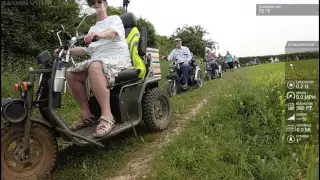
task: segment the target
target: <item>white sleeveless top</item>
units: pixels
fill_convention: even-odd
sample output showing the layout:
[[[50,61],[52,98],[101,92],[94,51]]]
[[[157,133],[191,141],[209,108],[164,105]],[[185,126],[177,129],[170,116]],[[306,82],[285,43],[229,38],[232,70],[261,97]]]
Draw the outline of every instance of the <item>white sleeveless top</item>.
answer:
[[[131,62],[128,45],[127,44],[125,36],[125,30],[122,21],[119,16],[113,15],[115,16],[109,16],[103,20],[99,21],[97,21],[95,25],[91,27],[88,33],[100,33],[106,31],[107,29],[111,29],[115,30],[118,34],[114,40],[102,39],[99,40],[95,42],[90,43],[90,44],[87,49],[85,49],[91,57],[91,60],[99,60],[108,61],[105,63],[109,63],[114,64],[109,60],[113,61],[117,59],[121,59],[127,61],[131,64]]]

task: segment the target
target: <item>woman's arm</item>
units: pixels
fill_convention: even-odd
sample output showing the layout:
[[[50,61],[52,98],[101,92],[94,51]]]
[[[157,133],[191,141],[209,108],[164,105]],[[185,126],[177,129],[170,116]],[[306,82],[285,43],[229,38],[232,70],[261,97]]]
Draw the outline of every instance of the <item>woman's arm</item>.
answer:
[[[70,50],[70,55],[73,56],[84,56],[88,54],[88,51],[84,48],[86,47],[75,47]]]
[[[108,29],[98,34],[97,35],[99,39],[106,39],[113,40],[117,37],[118,33],[114,30],[112,29]]]

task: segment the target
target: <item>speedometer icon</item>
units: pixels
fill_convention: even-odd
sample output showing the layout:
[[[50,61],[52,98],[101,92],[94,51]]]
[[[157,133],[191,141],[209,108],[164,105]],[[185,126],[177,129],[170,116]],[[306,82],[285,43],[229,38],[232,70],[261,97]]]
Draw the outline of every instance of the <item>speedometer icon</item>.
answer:
[[[291,81],[287,83],[287,88],[290,89],[294,89],[295,84],[293,84],[295,83]]]

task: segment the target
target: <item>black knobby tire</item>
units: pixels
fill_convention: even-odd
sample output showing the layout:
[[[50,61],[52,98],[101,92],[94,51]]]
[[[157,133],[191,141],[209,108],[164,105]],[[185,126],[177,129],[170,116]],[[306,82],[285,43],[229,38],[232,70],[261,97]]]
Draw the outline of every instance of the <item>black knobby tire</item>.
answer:
[[[206,78],[209,82],[212,78],[211,73],[208,73],[207,71]]]
[[[172,114],[170,98],[168,94],[161,88],[157,87],[150,90],[144,95],[142,104],[143,112],[143,119],[147,127],[153,132],[159,132],[164,130],[168,127],[171,120],[171,112]],[[163,105],[165,110],[164,114],[165,113],[164,117],[161,118],[161,120],[156,117],[157,110],[155,106],[156,106],[158,100],[160,100],[162,107]]]
[[[17,139],[23,139],[24,133],[24,126],[20,125],[12,124],[5,128],[1,129],[1,179],[7,179],[5,180],[16,179],[24,180],[37,179],[44,179],[54,170],[56,162],[57,151],[57,142],[53,132],[48,129],[40,124],[36,123],[31,123],[31,132],[30,136],[34,141],[32,142],[39,144],[42,149],[42,156],[36,161],[38,162],[33,169],[22,172],[16,172],[8,167],[8,163],[5,159],[5,154],[8,148],[12,146],[11,142]],[[34,152],[30,152],[30,157],[33,158]],[[30,148],[33,146],[30,144]]]

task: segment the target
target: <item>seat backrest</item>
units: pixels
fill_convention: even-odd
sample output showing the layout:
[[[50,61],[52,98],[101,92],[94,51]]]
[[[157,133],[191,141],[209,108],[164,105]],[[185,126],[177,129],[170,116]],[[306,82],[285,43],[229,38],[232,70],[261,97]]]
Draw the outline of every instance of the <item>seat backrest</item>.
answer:
[[[143,27],[139,29],[140,33],[140,38],[139,43],[138,47],[139,45],[139,55],[143,57],[144,56],[146,55],[147,49],[147,31],[146,27]]]
[[[136,18],[133,13],[129,12],[130,13],[126,13],[121,16],[120,17],[124,26],[125,29],[129,29],[137,26],[137,22]]]
[[[144,78],[146,74],[146,67],[144,63],[144,62],[139,54],[138,45],[139,45],[140,35],[139,31],[137,27],[135,27],[131,29],[127,29],[130,30],[130,31],[126,39],[129,47],[130,57],[132,61],[132,63],[135,68],[140,70],[139,77],[139,78],[144,79]]]
[[[130,56],[133,66],[140,71],[139,74],[139,78],[144,79],[144,78],[146,75],[146,67],[140,55],[139,51],[140,33],[137,27],[136,28],[137,24],[135,16],[131,13],[126,13],[120,17],[122,20],[125,30],[125,34],[126,38],[129,48]]]

